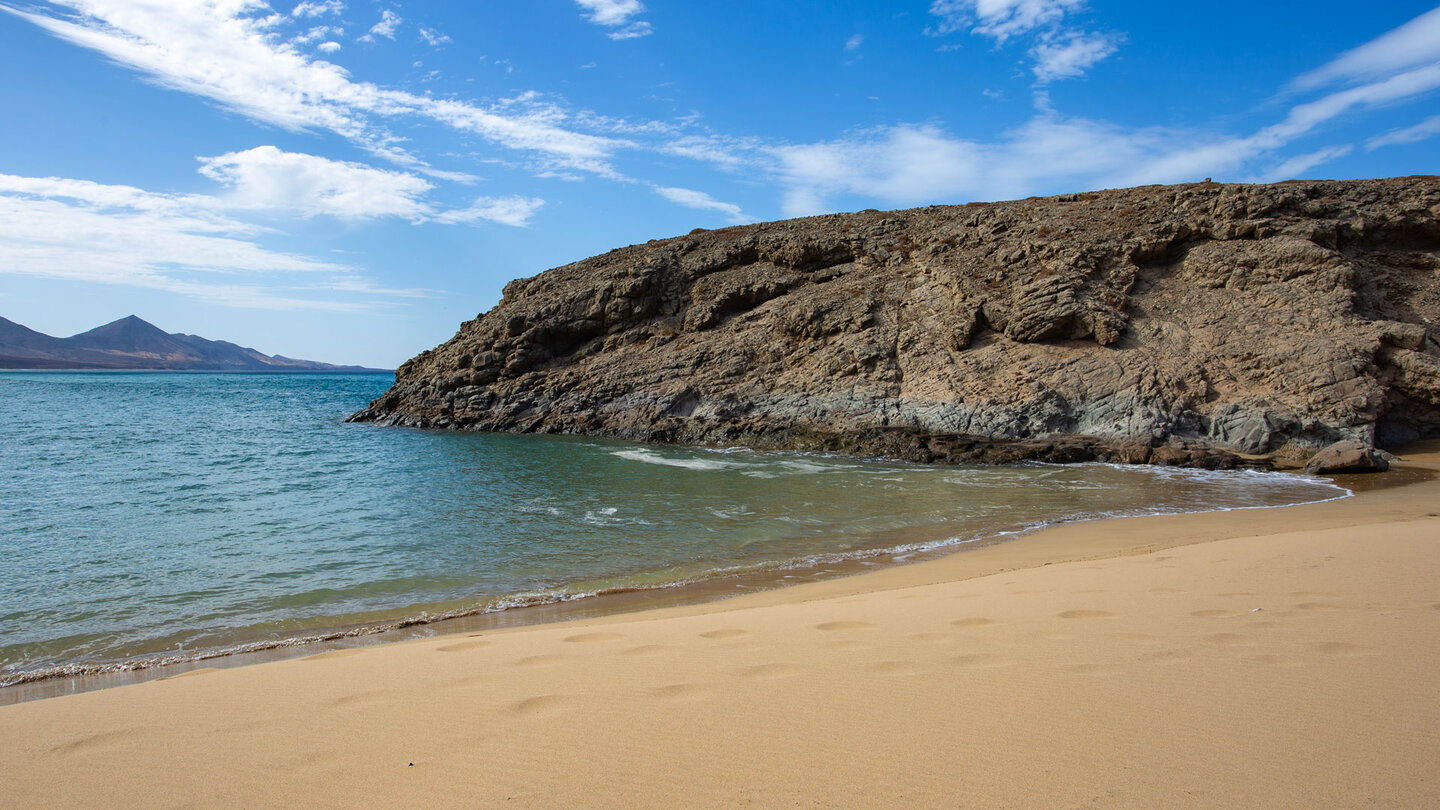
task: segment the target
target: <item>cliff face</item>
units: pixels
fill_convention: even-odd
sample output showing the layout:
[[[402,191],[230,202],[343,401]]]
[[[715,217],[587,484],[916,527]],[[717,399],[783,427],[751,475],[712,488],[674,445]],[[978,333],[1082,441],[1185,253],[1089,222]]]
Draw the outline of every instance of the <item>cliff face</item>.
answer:
[[[1318,448],[1343,438],[1387,445],[1440,432],[1440,177],[1378,180],[1149,187],[989,204],[833,215],[708,231],[617,250],[509,284],[496,308],[461,327],[454,339],[403,364],[393,388],[352,419],[422,427],[604,435],[653,441],[840,451],[929,461],[1114,460],[1211,466],[1301,462]]]

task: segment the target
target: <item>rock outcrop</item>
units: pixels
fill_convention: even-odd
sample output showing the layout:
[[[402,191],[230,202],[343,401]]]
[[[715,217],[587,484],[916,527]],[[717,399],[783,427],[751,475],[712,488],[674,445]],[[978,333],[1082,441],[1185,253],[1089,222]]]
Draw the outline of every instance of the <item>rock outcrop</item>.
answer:
[[[1440,177],[1412,177],[1365,181],[1294,182],[1271,185],[1198,184],[1116,190],[1000,203],[833,215],[705,231],[618,250],[508,284],[497,307],[462,326],[452,340],[403,364],[393,388],[352,419],[418,427],[601,435],[649,441],[831,451],[928,461],[1103,460],[1208,466],[1300,466],[1318,450],[1342,439],[1381,446],[1440,433]]]

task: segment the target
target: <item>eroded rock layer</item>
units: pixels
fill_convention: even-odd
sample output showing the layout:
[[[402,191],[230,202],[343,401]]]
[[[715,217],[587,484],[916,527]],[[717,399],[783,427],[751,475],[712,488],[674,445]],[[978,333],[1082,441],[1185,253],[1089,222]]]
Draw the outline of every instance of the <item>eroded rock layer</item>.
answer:
[[[393,387],[354,420],[433,428],[602,435],[651,441],[835,451],[927,461],[1112,460],[1217,466],[1301,463],[1319,448],[1344,438],[1383,446],[1440,432],[1440,177],[1377,180],[1148,187],[987,204],[833,215],[706,231],[621,249],[508,284],[497,307],[462,326],[453,339],[404,363]]]

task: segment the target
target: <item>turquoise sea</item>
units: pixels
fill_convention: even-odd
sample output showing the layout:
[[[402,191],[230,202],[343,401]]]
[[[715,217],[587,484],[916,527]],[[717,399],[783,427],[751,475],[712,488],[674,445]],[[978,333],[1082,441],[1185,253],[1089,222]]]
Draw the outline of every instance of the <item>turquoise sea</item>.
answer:
[[[390,376],[0,371],[0,685],[293,644],[345,633],[362,634],[454,616],[736,577],[784,577],[853,559],[899,557],[1021,532],[1047,523],[1107,516],[1280,505],[1339,497],[1346,492],[1320,479],[1250,472],[1223,473],[1099,465],[978,468],[931,467],[810,455],[650,446],[581,438],[453,433],[346,424],[342,421],[388,387]]]

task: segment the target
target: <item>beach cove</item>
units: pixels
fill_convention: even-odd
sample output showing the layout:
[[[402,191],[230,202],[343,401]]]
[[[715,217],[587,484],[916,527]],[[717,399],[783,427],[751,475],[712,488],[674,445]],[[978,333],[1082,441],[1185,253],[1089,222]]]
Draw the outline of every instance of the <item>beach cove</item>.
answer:
[[[1439,445],[1407,447],[1399,472],[1423,480],[1325,503],[1276,509],[1130,518],[1055,527],[1028,537],[927,562],[692,606],[509,630],[438,637],[227,670],[200,669],[156,682],[0,707],[4,803],[44,806],[671,806],[1090,806],[1428,806],[1440,801],[1440,675],[1440,518]]]

